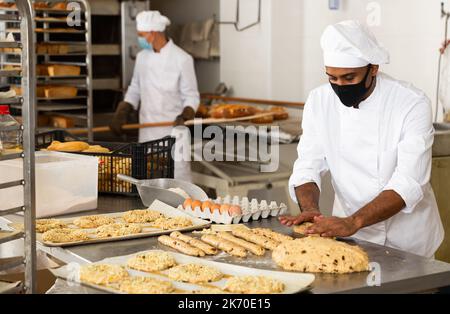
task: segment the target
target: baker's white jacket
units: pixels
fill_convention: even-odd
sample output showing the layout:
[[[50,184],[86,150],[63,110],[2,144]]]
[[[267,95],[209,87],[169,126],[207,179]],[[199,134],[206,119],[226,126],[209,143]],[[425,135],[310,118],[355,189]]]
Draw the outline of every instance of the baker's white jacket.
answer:
[[[406,207],[390,219],[362,229],[353,236],[357,238],[399,249],[431,258],[443,240],[444,233],[435,198],[430,183],[431,163],[434,134],[430,101],[425,94],[407,83],[396,80],[380,72],[377,76],[376,88],[369,98],[360,104],[359,109],[345,107],[328,84],[323,85],[311,92],[305,105],[302,123],[303,132],[298,147],[298,154],[289,183],[291,197],[296,200],[294,188],[305,183],[314,182],[321,187],[321,177],[325,172],[330,171],[335,192],[333,215],[340,217],[350,216],[372,200],[383,190],[393,190],[399,194],[406,203]]]
[[[142,50],[137,55],[133,76],[131,82],[124,99],[128,103],[132,104],[136,110],[141,102],[139,114],[140,123],[144,123],[174,121],[179,114],[181,114],[185,107],[190,106],[196,111],[200,102],[193,60],[191,56],[169,40],[167,44],[158,53],[148,50]],[[139,134],[139,141],[142,142],[158,139],[171,134],[172,127],[159,127],[157,128],[148,128],[140,129]]]

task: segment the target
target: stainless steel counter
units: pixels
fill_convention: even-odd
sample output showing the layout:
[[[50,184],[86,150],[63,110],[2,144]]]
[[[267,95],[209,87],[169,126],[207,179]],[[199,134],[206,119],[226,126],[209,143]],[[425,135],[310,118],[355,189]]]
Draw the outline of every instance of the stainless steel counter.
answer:
[[[381,286],[367,286],[368,272],[344,275],[333,275],[317,274],[311,292],[316,293],[410,293],[426,291],[450,285],[450,264],[424,258],[397,250],[361,241],[354,241],[368,252],[370,261],[380,264]],[[64,249],[60,248],[51,248],[39,245],[39,249],[65,262],[77,262],[82,263],[98,261],[108,257],[131,254],[137,252],[156,248],[170,250],[166,247],[160,246],[155,238],[146,238],[134,240],[69,247]],[[143,207],[140,201],[135,198],[113,197],[100,197],[98,209],[87,214],[115,212],[139,208]],[[232,258],[224,254],[209,258],[214,260],[265,269],[278,269],[271,260],[269,252],[263,257],[257,257],[253,256],[249,259]],[[249,227],[267,227],[291,235],[290,229],[279,224],[276,218],[272,218],[249,223]],[[84,288],[77,288],[71,285],[66,288],[73,292],[86,293],[95,293],[96,290]]]

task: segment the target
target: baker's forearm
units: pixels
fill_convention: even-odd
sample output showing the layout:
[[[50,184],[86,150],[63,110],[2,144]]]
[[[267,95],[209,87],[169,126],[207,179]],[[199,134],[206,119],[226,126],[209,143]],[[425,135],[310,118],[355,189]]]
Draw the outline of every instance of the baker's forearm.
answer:
[[[358,229],[372,225],[385,220],[393,216],[399,212],[405,207],[405,203],[399,194],[392,190],[388,190],[380,193],[376,198],[356,212],[349,218],[353,219]]]
[[[298,204],[301,212],[310,211],[319,211],[319,205],[320,191],[316,183],[311,182],[299,186],[295,188],[295,192]]]

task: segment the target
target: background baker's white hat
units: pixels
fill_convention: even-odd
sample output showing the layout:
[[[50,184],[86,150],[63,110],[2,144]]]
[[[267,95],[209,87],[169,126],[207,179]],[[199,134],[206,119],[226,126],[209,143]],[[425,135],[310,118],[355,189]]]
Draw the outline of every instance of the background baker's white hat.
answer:
[[[166,27],[170,25],[170,21],[166,16],[161,15],[159,11],[141,11],[136,17],[137,31],[144,32],[149,32],[153,31],[158,32],[165,32]]]
[[[325,30],[321,38],[321,45],[323,50],[324,62],[325,66],[345,68],[351,68],[362,67],[371,64],[377,65],[389,63],[389,54],[387,50],[380,45],[370,30],[359,22],[354,20],[348,20],[333,25],[329,25]]]

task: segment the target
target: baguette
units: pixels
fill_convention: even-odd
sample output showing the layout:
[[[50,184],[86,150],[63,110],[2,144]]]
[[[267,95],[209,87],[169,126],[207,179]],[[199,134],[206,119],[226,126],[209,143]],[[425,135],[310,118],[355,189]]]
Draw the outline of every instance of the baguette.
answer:
[[[205,252],[182,241],[177,239],[172,238],[166,235],[161,235],[163,236],[158,237],[158,241],[162,244],[170,247],[182,253],[187,255],[201,257],[205,256]]]
[[[252,232],[259,235],[264,236],[278,242],[283,242],[293,240],[293,238],[287,235],[286,235],[279,233],[267,228],[254,228],[250,230],[252,231]]]
[[[203,251],[208,255],[214,255],[218,253],[218,249],[208,244],[197,239],[183,234],[177,231],[170,233],[170,237],[176,239],[180,240],[186,243]]]
[[[245,248],[236,244],[232,242],[221,238],[215,235],[210,234],[206,234],[201,237],[201,240],[221,250],[222,250],[230,255],[240,257],[246,257],[247,255]]]
[[[280,243],[269,238],[253,233],[251,230],[242,228],[235,228],[232,230],[232,234],[237,237],[243,238],[245,240],[252,242],[270,250],[274,250]]]
[[[222,231],[218,233],[218,237],[229,241],[243,247],[247,250],[254,254],[254,255],[261,256],[265,254],[265,249],[262,247],[256,244],[238,238],[227,232]]]

